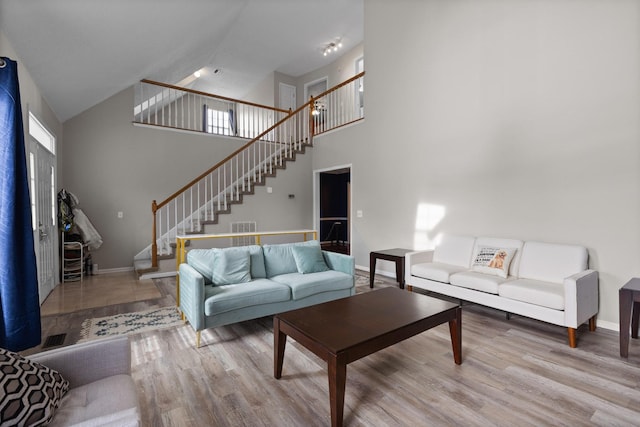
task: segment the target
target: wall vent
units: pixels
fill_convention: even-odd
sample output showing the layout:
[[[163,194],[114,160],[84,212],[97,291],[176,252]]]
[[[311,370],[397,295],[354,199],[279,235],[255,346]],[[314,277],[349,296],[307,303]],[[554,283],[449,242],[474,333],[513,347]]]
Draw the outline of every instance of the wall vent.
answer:
[[[231,233],[241,233],[256,232],[256,221],[248,221],[244,222],[231,222]],[[243,236],[241,237],[235,237],[231,238],[231,246],[243,246],[252,245],[256,244],[256,236]]]

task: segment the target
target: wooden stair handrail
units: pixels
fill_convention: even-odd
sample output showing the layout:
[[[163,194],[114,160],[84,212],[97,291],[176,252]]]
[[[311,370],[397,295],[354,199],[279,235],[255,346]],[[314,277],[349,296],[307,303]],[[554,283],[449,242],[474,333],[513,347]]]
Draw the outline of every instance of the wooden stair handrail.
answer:
[[[217,169],[264,136],[293,116],[308,106],[306,103],[294,111],[289,110],[287,116],[238,149],[209,169],[187,184],[160,203],[156,203],[156,199],[152,201],[153,226],[152,234],[151,255],[152,266],[156,268],[158,264],[157,247],[157,236],[156,232],[157,224],[157,210],[163,207],[194,185],[199,181]]]
[[[154,214],[157,209],[162,208],[172,200],[202,179],[244,150],[283,123],[292,116],[298,113],[310,104],[308,103],[304,103],[294,111],[288,110],[277,110],[289,113],[286,117],[277,122],[269,128],[235,151],[209,169],[204,172],[167,198],[163,201],[154,205],[155,207]],[[313,98],[317,99],[333,91],[338,89],[355,80],[363,76],[366,73],[363,71],[357,75]],[[172,86],[170,85],[160,84],[166,86]],[[143,80],[149,82],[151,81]]]
[[[164,87],[187,91],[196,94],[233,101],[264,108],[269,108],[273,110],[287,113],[287,116],[280,120],[257,136],[197,177],[167,198],[158,204],[155,199],[152,202],[153,226],[151,252],[152,266],[157,267],[157,236],[156,231],[157,211],[163,207],[196,184],[205,177],[215,171],[237,155],[288,120],[309,106],[309,141],[312,141],[314,133],[314,126],[311,111],[314,105],[314,100],[322,97],[364,76],[364,71],[314,97],[310,97],[310,101],[303,104],[294,111],[262,106],[258,104],[249,103],[218,96],[190,89],[180,88],[180,87],[144,79],[142,82],[159,85]]]
[[[293,112],[287,111],[289,112],[288,116],[282,119],[241,147],[232,153],[209,169],[194,179],[160,203],[154,204],[155,208],[154,212],[164,206],[194,185],[199,181],[217,169],[254,143],[289,119],[291,117],[307,107],[307,104],[304,104]]]
[[[140,83],[146,83],[167,88],[172,89],[183,91],[198,95],[203,96],[219,99],[226,101],[233,102],[274,111],[287,113],[291,110],[287,110],[278,108],[245,101],[227,97],[216,95],[209,93],[192,89],[182,87],[169,84],[146,79],[142,79]]]
[[[366,71],[362,71],[362,72],[343,82],[329,89],[314,97],[313,98],[313,99],[317,99],[321,98],[330,93],[337,90],[346,85],[364,76]]]

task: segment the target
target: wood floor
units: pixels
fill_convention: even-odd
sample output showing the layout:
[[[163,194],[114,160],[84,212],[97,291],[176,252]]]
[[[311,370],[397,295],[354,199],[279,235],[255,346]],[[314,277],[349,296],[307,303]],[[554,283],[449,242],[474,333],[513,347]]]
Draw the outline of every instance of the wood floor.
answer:
[[[41,307],[41,315],[45,316],[71,312],[91,308],[96,308],[111,305],[160,298],[162,295],[151,279],[145,280],[138,280],[134,271],[101,275],[87,276],[81,281],[69,282],[59,285],[49,294]]]
[[[83,321],[87,319],[175,305],[175,286],[173,282],[161,282],[155,283],[151,280],[138,281],[134,272],[90,276],[82,282],[71,282],[58,285],[47,298],[41,307],[42,342],[39,346],[26,350],[22,354],[32,354],[45,350],[44,345],[48,337],[65,334],[63,346],[74,344],[80,339],[81,326]]]
[[[443,325],[348,365],[344,419],[347,426],[636,426],[640,425],[640,340],[631,340],[629,360],[619,358],[618,333],[601,329],[593,333],[582,327],[578,332],[578,348],[572,349],[567,345],[566,329],[516,316],[506,321],[504,313],[468,304],[464,307],[462,321],[462,366],[454,365],[448,327]],[[194,348],[195,334],[189,325],[131,336],[133,376],[137,385],[144,423],[151,426],[330,426],[327,368],[325,363],[296,343],[289,341],[286,349],[282,380],[273,379],[272,317],[255,320],[203,331],[201,348]],[[104,312],[165,303],[173,299],[171,282],[163,279],[157,282],[162,298],[82,311],[80,316],[73,313],[43,317],[43,322],[53,319],[71,330],[75,321],[90,312],[92,317],[113,314]],[[358,292],[369,291],[368,285],[358,286]],[[391,281],[376,286],[392,286]]]

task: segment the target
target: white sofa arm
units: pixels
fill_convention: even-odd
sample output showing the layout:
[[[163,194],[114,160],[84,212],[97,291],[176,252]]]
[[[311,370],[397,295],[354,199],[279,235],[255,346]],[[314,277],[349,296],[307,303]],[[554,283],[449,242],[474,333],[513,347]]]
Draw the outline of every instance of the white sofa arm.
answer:
[[[598,313],[599,297],[598,272],[594,270],[585,270],[564,279],[565,317],[566,326],[576,328]]]
[[[125,336],[116,337],[84,342],[27,356],[28,358],[58,371],[66,379],[70,382],[70,388],[75,388],[110,376],[122,374],[131,374],[131,351],[129,339]]]
[[[406,257],[406,265],[413,265],[421,263],[427,263],[432,262],[433,258],[434,251],[432,248],[431,250],[417,251],[409,252],[405,255]]]
[[[411,269],[413,265],[432,262],[433,258],[434,250],[427,250],[423,251],[418,251],[410,252],[405,255],[405,269],[407,277],[411,275]]]

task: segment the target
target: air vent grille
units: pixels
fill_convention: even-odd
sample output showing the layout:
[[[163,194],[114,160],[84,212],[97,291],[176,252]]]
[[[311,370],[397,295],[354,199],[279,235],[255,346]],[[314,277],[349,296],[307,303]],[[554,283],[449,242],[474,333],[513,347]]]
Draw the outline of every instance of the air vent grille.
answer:
[[[255,232],[257,231],[256,222],[254,221],[247,221],[243,222],[231,222],[231,233],[244,233]],[[242,236],[240,237],[233,237],[231,243],[232,246],[243,246],[256,244],[256,236]]]

